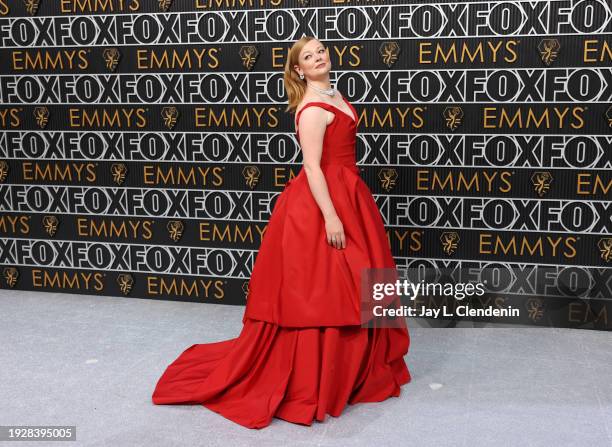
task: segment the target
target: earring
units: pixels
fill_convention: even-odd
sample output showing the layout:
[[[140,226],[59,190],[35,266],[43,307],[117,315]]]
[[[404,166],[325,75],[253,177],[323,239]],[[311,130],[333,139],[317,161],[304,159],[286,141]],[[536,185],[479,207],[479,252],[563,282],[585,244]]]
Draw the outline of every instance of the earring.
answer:
[[[304,75],[302,74],[299,75],[300,79],[304,79]]]

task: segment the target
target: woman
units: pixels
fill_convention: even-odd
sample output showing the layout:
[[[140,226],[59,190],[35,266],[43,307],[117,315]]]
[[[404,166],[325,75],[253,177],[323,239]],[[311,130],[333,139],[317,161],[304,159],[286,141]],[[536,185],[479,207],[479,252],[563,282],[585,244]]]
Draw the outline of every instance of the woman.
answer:
[[[193,345],[182,353],[163,373],[153,394],[154,404],[200,404],[248,428],[261,428],[269,425],[273,417],[300,424],[311,425],[314,420],[324,421],[326,414],[338,417],[348,403],[377,402],[400,394],[400,386],[412,380],[403,358],[409,349],[408,328],[368,328],[360,326],[360,272],[366,268],[396,268],[379,210],[355,163],[357,113],[350,103],[330,85],[329,74],[331,66],[328,50],[316,38],[302,37],[290,49],[284,75],[290,110],[296,110],[295,130],[303,153],[303,168],[297,176],[288,182],[276,202],[253,267],[241,333],[236,338],[214,343]]]

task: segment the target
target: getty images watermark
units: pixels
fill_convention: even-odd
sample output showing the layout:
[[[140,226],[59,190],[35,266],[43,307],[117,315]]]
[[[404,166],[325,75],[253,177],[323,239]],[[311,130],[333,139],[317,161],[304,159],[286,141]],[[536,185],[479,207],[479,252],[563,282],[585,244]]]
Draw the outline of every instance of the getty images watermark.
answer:
[[[577,280],[574,274],[572,279],[568,279],[554,271],[528,272],[494,266],[479,269],[467,268],[445,269],[421,266],[402,270],[387,268],[378,268],[363,269],[361,276],[361,327],[406,327],[405,317],[417,317],[431,319],[460,320],[478,320],[491,322],[520,323],[533,309],[527,307],[523,304],[529,300],[529,291],[534,296],[558,297],[587,298],[593,291],[593,279],[587,275]]]

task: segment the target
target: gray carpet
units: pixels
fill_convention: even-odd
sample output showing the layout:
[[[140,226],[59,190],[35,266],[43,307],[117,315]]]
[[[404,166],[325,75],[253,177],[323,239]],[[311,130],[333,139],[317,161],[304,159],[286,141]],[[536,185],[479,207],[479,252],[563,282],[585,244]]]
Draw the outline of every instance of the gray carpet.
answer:
[[[384,402],[349,405],[340,417],[306,427],[275,419],[268,428],[250,431],[201,406],[156,406],[150,401],[154,385],[168,363],[190,345],[234,338],[240,331],[244,307],[96,296],[2,290],[0,294],[0,375],[0,425],[76,425],[77,442],[21,442],[17,445],[149,446],[449,446],[612,446],[612,340],[611,333],[586,330],[510,327],[467,327],[435,330],[416,320],[409,320],[411,347],[406,359],[414,380],[402,388],[401,396]]]

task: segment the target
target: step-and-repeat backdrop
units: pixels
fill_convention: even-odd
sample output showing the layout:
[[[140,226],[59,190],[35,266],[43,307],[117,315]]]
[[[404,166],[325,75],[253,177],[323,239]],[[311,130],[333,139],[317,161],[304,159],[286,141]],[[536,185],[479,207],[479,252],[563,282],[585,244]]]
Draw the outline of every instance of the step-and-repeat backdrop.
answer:
[[[492,1],[312,1],[229,2],[206,0],[0,0],[0,280],[2,288],[244,305],[256,254],[278,195],[301,168],[301,157],[283,87],[283,69],[289,46],[303,34],[317,36],[329,49],[333,64],[332,81],[359,111],[357,159],[383,217],[398,268],[429,267],[499,270],[508,280],[488,304],[522,309],[518,323],[612,329],[612,203],[612,8],[609,0]],[[588,291],[570,286],[589,283]]]

